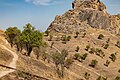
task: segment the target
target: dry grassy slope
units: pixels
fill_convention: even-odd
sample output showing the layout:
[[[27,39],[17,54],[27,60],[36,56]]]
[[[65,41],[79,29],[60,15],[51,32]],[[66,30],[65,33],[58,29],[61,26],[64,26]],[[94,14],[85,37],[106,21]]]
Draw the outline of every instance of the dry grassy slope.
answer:
[[[120,40],[119,36],[117,36],[113,34],[111,34],[103,30],[98,29],[98,30],[90,28],[87,31],[86,29],[87,36],[86,34],[85,38],[81,38],[82,34],[82,32],[77,39],[74,38],[75,35],[67,34],[72,36],[72,39],[66,44],[64,44],[60,41],[56,41],[56,36],[54,36],[52,41],[49,41],[50,44],[53,40],[55,42],[54,47],[60,50],[61,51],[63,49],[67,49],[69,51],[69,55],[70,57],[74,55],[76,52],[75,53],[76,46],[80,46],[80,48],[79,53],[81,54],[88,53],[88,52],[84,50],[87,44],[91,44],[89,45],[95,48],[99,48],[102,49],[105,53],[105,57],[103,59],[98,56],[94,54],[89,54],[85,61],[83,61],[83,63],[76,61],[70,66],[70,69],[65,69],[65,78],[61,79],[59,79],[55,71],[55,66],[52,62],[48,63],[47,62],[47,61],[44,62],[40,56],[39,60],[35,59],[35,55],[32,53],[31,57],[28,57],[20,54],[17,63],[17,69],[31,73],[51,80],[85,80],[84,77],[85,72],[91,73],[90,74],[90,80],[96,80],[96,78],[100,75],[104,76],[108,78],[108,80],[115,80],[113,79],[117,76],[120,76],[120,72],[119,74],[118,71],[120,68],[120,49],[115,46],[115,43],[119,40]],[[16,76],[17,72],[14,72],[13,74],[7,75],[0,80],[12,80],[16,79],[17,80],[21,80]],[[117,60],[114,62],[112,62],[109,58],[110,54],[115,52],[119,52],[117,54]],[[92,59],[96,59],[98,62],[97,66],[95,68],[91,68],[91,67],[87,65],[89,65]],[[108,38],[110,38],[109,48],[105,50],[103,47],[101,47],[103,43],[105,43]],[[47,47],[46,50],[47,52],[52,53],[56,51],[54,48]],[[102,34],[106,37],[102,40],[98,40],[97,38],[99,34]],[[104,64],[105,63],[107,59],[111,61],[109,67],[105,67]],[[61,33],[59,34],[52,34],[55,35],[59,36],[64,35]],[[49,37],[46,37],[43,39],[48,40]],[[43,80],[41,79],[30,79],[33,80]]]
[[[7,64],[11,62],[13,57],[7,50],[3,49],[3,46],[2,48],[1,43],[3,45],[4,44],[5,46],[6,43],[4,31],[0,30],[0,64]]]
[[[103,30],[98,29],[98,30],[90,28],[86,31],[87,34],[85,38],[81,38],[80,36],[82,35],[81,33],[77,39],[73,38],[74,35],[70,35],[72,36],[72,39],[68,42],[66,43],[68,44],[62,44],[61,41],[55,41],[55,38],[53,38],[54,42],[55,42],[54,46],[58,48],[60,50],[64,49],[68,49],[70,54],[71,54],[71,56],[76,53],[75,50],[78,45],[80,48],[79,52],[80,54],[87,53],[89,53],[84,50],[87,44],[91,44],[89,45],[95,48],[99,48],[103,50],[105,54],[105,57],[103,59],[98,56],[94,54],[89,54],[85,61],[82,63],[75,61],[71,67],[70,70],[71,71],[77,74],[77,75],[84,76],[84,73],[87,72],[91,74],[90,80],[94,80],[100,75],[102,75],[108,78],[108,80],[115,80],[113,79],[117,76],[120,76],[120,72],[119,74],[118,71],[120,68],[120,50],[119,48],[115,46],[115,43],[119,40],[120,40],[119,36],[117,36],[113,34],[111,34]],[[110,54],[114,53],[117,52],[117,60],[114,62],[112,62],[109,58]],[[88,66],[93,59],[96,59],[98,61],[98,65],[94,68],[92,68],[89,66]],[[110,38],[110,42],[109,45],[110,45],[108,49],[103,49],[105,48],[101,47],[103,43],[105,43],[106,42],[108,38]],[[106,67],[105,68],[104,63],[107,61],[105,60],[110,60],[111,62],[109,66],[110,67]],[[102,34],[106,37],[102,40],[97,39],[97,38],[99,34]],[[83,67],[80,66],[82,65]]]

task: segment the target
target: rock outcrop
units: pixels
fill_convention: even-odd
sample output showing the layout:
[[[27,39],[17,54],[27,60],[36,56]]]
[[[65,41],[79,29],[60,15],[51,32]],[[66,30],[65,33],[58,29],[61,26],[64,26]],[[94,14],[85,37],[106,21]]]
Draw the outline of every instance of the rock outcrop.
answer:
[[[106,6],[99,0],[75,0],[72,4],[72,8],[73,8],[72,10],[68,10],[67,12],[62,15],[58,15],[56,16],[54,21],[52,22],[48,28],[48,29],[50,32],[54,32],[71,33],[75,33],[77,31],[84,31],[86,28],[91,27],[99,29],[104,29],[112,33],[119,34],[120,34],[120,14],[118,15],[111,15],[106,12]]]

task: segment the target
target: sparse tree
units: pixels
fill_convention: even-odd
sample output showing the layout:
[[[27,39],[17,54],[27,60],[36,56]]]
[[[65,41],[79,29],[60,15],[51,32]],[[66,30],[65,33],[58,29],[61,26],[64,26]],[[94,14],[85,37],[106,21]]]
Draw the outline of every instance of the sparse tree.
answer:
[[[60,52],[62,53],[57,52],[52,55],[53,62],[54,62],[56,66],[56,70],[59,77],[62,78],[64,77],[64,68],[66,65],[65,66],[66,62],[66,59],[68,55],[68,51],[64,49]],[[71,64],[71,60],[70,63],[68,64]],[[67,59],[67,61],[68,61],[68,60]],[[67,66],[68,68],[68,65]]]

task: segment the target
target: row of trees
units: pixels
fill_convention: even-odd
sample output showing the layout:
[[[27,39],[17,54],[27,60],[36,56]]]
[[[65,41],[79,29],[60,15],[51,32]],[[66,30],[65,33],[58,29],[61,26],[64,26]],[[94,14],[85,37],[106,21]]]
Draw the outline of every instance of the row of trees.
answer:
[[[17,51],[22,51],[24,48],[27,52],[27,55],[30,56],[30,54],[34,47],[40,48],[38,47],[42,46],[46,46],[47,45],[43,40],[43,33],[42,33],[34,28],[31,24],[29,24],[29,23],[25,25],[23,31],[20,30],[16,27],[8,27],[10,28],[6,29],[5,34],[6,32],[6,38],[10,44],[12,48],[14,45],[17,47]]]

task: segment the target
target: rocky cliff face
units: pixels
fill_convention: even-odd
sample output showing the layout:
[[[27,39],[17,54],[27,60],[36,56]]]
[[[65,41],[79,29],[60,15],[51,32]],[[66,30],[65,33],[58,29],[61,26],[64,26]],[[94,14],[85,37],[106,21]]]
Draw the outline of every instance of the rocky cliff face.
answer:
[[[99,0],[76,0],[72,3],[72,7],[73,9],[68,11],[62,15],[56,16],[55,19],[50,25],[48,29],[50,32],[54,32],[71,33],[75,33],[77,31],[84,31],[86,28],[91,27],[99,29],[104,29],[112,33],[119,34],[120,30],[119,31],[120,25],[120,14],[118,15],[111,15],[106,12],[106,6]]]

